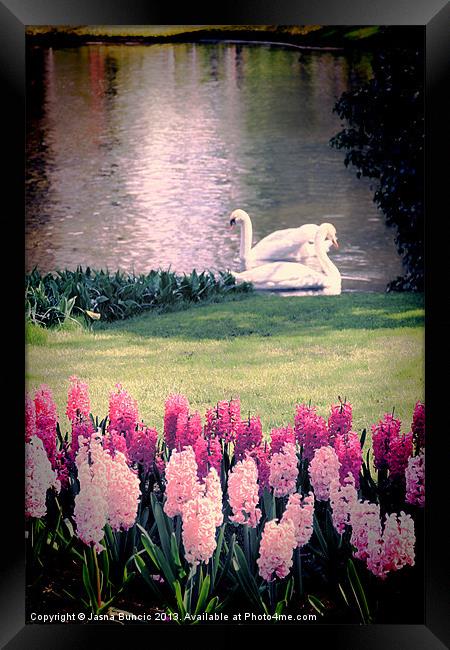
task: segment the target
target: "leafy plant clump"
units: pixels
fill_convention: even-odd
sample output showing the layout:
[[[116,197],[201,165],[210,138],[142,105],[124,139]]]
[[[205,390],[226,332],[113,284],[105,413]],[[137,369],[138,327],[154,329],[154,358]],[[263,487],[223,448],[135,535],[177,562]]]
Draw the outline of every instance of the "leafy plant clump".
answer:
[[[373,77],[367,84],[343,94],[336,104],[334,110],[349,125],[330,140],[331,147],[346,149],[345,165],[353,164],[356,168],[358,177],[365,176],[379,181],[373,199],[384,214],[388,225],[395,225],[397,229],[396,244],[405,268],[405,275],[388,284],[388,290],[405,290],[422,291],[424,284],[424,158],[424,133],[423,54],[420,48],[398,48],[375,54],[373,61]]]
[[[79,266],[75,271],[66,270],[43,275],[35,268],[31,273],[26,275],[26,292],[25,303],[27,320],[45,327],[57,325],[76,316],[83,316],[87,323],[94,320],[111,321],[128,318],[146,310],[155,309],[163,311],[202,301],[218,301],[231,294],[241,294],[251,292],[251,285],[247,283],[237,285],[232,274],[227,271],[215,275],[211,272],[198,273],[194,270],[189,274],[178,275],[169,271],[159,270],[140,275],[118,271],[114,273]]]

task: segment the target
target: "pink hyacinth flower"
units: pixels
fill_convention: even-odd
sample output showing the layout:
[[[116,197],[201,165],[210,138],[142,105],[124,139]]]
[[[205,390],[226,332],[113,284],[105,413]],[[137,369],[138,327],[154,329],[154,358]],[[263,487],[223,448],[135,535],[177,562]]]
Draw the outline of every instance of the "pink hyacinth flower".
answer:
[[[281,497],[294,493],[296,489],[296,483],[298,475],[298,460],[295,445],[289,442],[286,442],[279,453],[273,454],[270,463],[269,485],[274,488],[274,496]]]
[[[166,493],[167,498],[164,507],[165,513],[170,517],[174,517],[177,515],[182,515],[183,505],[190,500],[195,498],[203,492],[202,487],[198,481],[197,472],[197,465],[194,451],[192,447],[188,447],[179,452],[173,450],[165,472],[167,482]]]
[[[314,500],[314,494],[310,491],[308,495],[303,496],[297,492],[290,495],[288,501],[285,511],[282,517],[282,522],[289,518],[293,522],[296,542],[296,546],[299,548],[307,544],[311,537],[313,532]]]
[[[55,488],[58,493],[61,488],[56,473],[53,469],[44,447],[42,440],[34,434],[26,444],[25,459],[25,513],[27,517],[44,517],[47,513],[46,499],[47,491],[51,488]]]
[[[423,508],[425,504],[425,453],[423,450],[419,455],[409,458],[407,467],[405,471],[406,487],[406,502]]]
[[[310,462],[308,470],[311,483],[317,500],[326,501],[330,498],[330,487],[333,482],[339,482],[340,462],[334,449],[329,446],[322,446],[316,450],[314,456]]]
[[[239,461],[234,467],[231,472],[228,479],[228,493],[229,501],[233,514],[229,519],[235,523],[240,524],[255,528],[261,517],[261,510],[257,507],[259,499],[258,478],[258,471],[255,462],[250,456],[242,461]]]
[[[293,551],[297,544],[294,524],[290,518],[288,518],[279,522],[275,519],[266,522],[262,533],[259,552],[261,552],[257,560],[260,575],[265,581],[270,582],[277,578],[285,578],[289,573],[292,566],[293,558]]]
[[[66,414],[70,422],[74,422],[80,419],[88,419],[90,412],[90,400],[89,396],[88,385],[80,380],[75,376],[71,376],[69,379],[71,385],[68,391],[68,396]]]

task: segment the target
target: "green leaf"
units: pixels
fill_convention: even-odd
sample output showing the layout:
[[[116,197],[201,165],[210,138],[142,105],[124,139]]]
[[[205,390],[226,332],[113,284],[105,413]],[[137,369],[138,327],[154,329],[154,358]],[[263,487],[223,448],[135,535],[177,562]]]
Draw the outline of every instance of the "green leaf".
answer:
[[[203,581],[197,601],[197,605],[195,610],[194,615],[196,615],[202,612],[208,596],[209,594],[210,582],[210,578],[208,574]]]
[[[351,559],[349,559],[347,565],[347,573],[350,585],[363,621],[366,624],[372,621],[367,599],[364,589],[357,573],[355,565]]]
[[[318,612],[320,616],[324,616],[325,607],[323,603],[316,597],[312,595],[308,595],[308,600],[312,607]]]
[[[185,617],[186,613],[186,611],[183,600],[180,583],[176,580],[175,582],[174,580],[174,590],[177,603],[179,611],[183,618]]]

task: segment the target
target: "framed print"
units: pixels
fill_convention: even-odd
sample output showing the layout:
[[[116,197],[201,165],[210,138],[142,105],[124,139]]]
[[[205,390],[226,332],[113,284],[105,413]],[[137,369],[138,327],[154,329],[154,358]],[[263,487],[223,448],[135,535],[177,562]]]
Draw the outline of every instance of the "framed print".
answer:
[[[160,643],[243,637],[297,632],[311,642],[328,640],[343,647],[447,647],[448,563],[443,526],[446,511],[444,411],[445,370],[444,255],[446,227],[439,193],[445,186],[445,102],[448,5],[442,1],[341,6],[337,2],[251,7],[246,4],[196,13],[137,2],[62,4],[3,0],[0,5],[8,164],[5,169],[7,243],[13,259],[5,268],[7,350],[25,350],[24,363],[5,364],[5,413],[20,414],[26,445],[16,430],[5,443],[4,577],[1,589],[2,644],[7,648],[74,647],[107,637],[115,642],[150,634]],[[25,272],[25,326],[22,296]]]

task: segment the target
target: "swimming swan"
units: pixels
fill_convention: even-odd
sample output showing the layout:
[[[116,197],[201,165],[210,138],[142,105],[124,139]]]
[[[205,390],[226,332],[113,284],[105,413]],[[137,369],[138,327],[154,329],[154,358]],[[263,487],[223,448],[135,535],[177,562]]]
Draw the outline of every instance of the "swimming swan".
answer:
[[[326,249],[326,241],[328,237],[337,248],[336,229],[332,224],[324,223],[318,227],[314,240],[314,245],[318,260],[323,272],[317,271],[303,264],[292,262],[276,262],[264,264],[258,267],[239,273],[232,273],[238,282],[251,282],[255,289],[280,290],[322,290],[329,295],[337,295],[341,293],[341,275],[338,269],[328,257]]]
[[[230,216],[230,226],[240,225],[241,229],[240,252],[240,259],[244,271],[255,267],[266,261],[273,260],[294,260],[299,261],[316,255],[314,239],[319,226],[315,224],[305,224],[299,227],[275,231],[261,240],[252,248],[252,223],[249,214],[241,209],[235,209]],[[326,240],[326,251],[331,247],[332,241]]]

